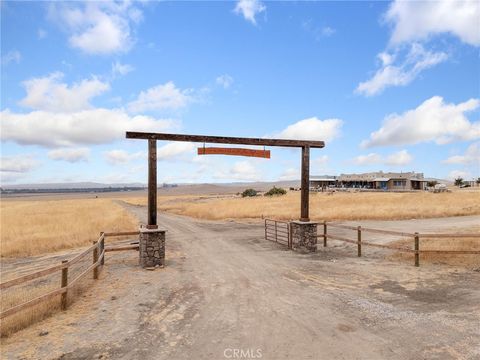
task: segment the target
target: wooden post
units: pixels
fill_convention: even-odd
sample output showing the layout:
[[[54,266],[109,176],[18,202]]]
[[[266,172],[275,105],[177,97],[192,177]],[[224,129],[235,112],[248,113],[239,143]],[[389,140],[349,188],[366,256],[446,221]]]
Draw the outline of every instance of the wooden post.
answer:
[[[93,263],[95,264],[98,260],[98,245],[97,241],[93,241],[93,244],[97,244],[97,245],[93,250]],[[98,265],[95,265],[93,269],[93,279],[98,279]]]
[[[327,223],[325,220],[323,223],[323,233],[324,247],[327,247]]]
[[[357,231],[357,247],[358,257],[361,257],[361,226],[358,226]]]
[[[147,228],[153,229],[158,227],[157,224],[157,151],[156,140],[150,138],[148,141],[148,223]]]
[[[61,287],[63,288],[67,288],[68,284],[68,267],[66,267],[62,269]],[[67,292],[68,290],[65,291],[65,292],[61,294],[61,308],[62,310],[66,310],[67,308]],[[68,260],[64,260],[63,259],[62,264],[64,264],[68,263]]]
[[[415,232],[414,242],[415,252],[415,266],[418,267],[419,267],[419,236],[418,232]]]
[[[309,170],[310,146],[306,145],[302,147],[301,177],[301,214],[300,221],[308,222],[310,220],[309,217]]]
[[[288,227],[289,239],[288,248],[291,249],[293,248],[293,229],[290,222],[289,224],[288,222]]]
[[[277,221],[275,221],[275,242],[278,242],[277,235]]]
[[[100,236],[101,240],[100,243],[100,256],[103,252],[104,255],[105,243],[105,237],[104,232],[101,232]],[[103,255],[101,260],[101,264],[103,267],[104,263],[104,260],[105,256]]]
[[[265,219],[265,240],[268,240],[267,235],[267,219]]]

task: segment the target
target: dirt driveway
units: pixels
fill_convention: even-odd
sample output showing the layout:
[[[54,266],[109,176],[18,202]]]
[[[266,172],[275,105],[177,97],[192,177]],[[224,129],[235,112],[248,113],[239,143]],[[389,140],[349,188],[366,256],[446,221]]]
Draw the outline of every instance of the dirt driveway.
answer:
[[[228,222],[206,222],[162,213],[158,221],[167,231],[167,267],[152,272],[137,268],[137,252],[107,254],[106,266],[100,279],[85,296],[76,300],[69,309],[2,341],[2,356],[6,359],[189,359],[370,359],[480,359],[480,272],[443,266],[427,265],[416,268],[412,265],[385,260],[378,251],[359,259],[348,245],[322,248],[315,254],[302,255],[263,240],[263,225]],[[145,219],[145,208],[129,206],[141,219]],[[49,332],[47,336],[38,336],[41,330]]]

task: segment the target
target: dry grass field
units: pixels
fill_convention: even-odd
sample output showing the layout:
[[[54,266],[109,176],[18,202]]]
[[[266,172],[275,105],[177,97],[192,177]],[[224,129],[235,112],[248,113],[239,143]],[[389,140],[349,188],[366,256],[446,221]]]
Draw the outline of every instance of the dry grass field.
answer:
[[[452,238],[422,238],[420,242],[420,250],[431,250],[454,251],[471,250],[476,251],[480,251],[480,237],[464,238]],[[477,254],[452,254],[430,253],[420,254],[420,263],[424,262],[431,263],[465,267],[476,269],[480,267],[480,256]],[[397,252],[391,256],[391,258],[410,263],[412,262],[413,255],[402,252]],[[412,239],[396,241],[392,245],[404,247],[411,247]],[[479,232],[480,228],[478,226],[477,228],[468,230],[468,232]]]
[[[109,199],[80,199],[58,200],[12,200],[2,200],[0,207],[1,239],[1,257],[10,257],[29,256],[87,245],[97,239],[100,231],[131,231],[137,229],[137,220],[119,205]]]
[[[345,220],[390,220],[420,218],[430,218],[480,214],[480,191],[472,192],[457,191],[457,192],[435,194],[431,193],[335,193],[331,194],[323,193],[311,193],[310,200],[310,216],[312,220],[340,221]],[[214,220],[233,219],[269,218],[283,220],[295,219],[299,217],[300,197],[300,192],[289,192],[286,196],[270,197],[259,196],[251,198],[243,198],[236,196],[211,197],[207,196],[180,196],[176,197],[158,196],[158,206],[160,210],[202,219]],[[131,198],[125,199],[128,203],[146,205],[146,198]]]

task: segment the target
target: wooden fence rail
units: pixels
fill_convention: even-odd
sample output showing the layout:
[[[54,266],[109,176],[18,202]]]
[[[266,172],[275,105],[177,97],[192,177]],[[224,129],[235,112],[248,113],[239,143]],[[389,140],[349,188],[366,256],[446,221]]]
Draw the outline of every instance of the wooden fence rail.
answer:
[[[368,246],[382,248],[404,252],[414,253],[415,261],[415,266],[420,266],[420,253],[426,253],[449,254],[480,254],[480,250],[420,250],[420,239],[435,238],[477,238],[480,242],[480,233],[464,234],[447,234],[443,233],[439,234],[429,233],[412,233],[395,231],[369,228],[358,226],[352,226],[335,223],[328,223],[324,221],[323,224],[323,234],[316,235],[319,238],[323,238],[324,247],[327,247],[327,239],[337,240],[357,245],[357,251],[358,257],[362,257],[362,246]],[[366,232],[407,237],[411,237],[413,240],[413,248],[408,248],[362,241],[362,232]],[[342,236],[332,235],[328,233],[328,227],[350,230],[355,230],[357,234],[357,239],[350,239]]]
[[[58,295],[61,295],[61,307],[64,311],[67,307],[67,298],[68,290],[72,288],[76,283],[91,271],[93,271],[93,278],[98,279],[99,272],[104,264],[105,252],[110,251],[114,251],[138,249],[138,244],[133,243],[126,246],[109,246],[105,247],[105,238],[110,237],[134,235],[138,235],[140,231],[134,231],[130,232],[120,232],[100,233],[99,239],[93,242],[91,246],[69,260],[63,260],[61,264],[44,269],[28,274],[0,283],[0,291],[14,286],[23,284],[29,281],[61,271],[61,287],[23,303],[14,306],[0,313],[0,319],[7,317],[25,309],[48,300]],[[72,279],[68,279],[68,270],[73,264],[77,263],[91,253],[92,255],[92,264],[79,275]]]

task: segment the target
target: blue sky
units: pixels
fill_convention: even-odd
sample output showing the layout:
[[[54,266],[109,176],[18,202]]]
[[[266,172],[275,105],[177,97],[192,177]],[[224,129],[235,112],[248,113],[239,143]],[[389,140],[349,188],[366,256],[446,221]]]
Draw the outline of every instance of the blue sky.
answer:
[[[459,176],[469,179],[480,176],[480,5],[477,1],[391,2],[262,2],[257,0],[243,0],[235,2],[2,2],[1,93],[2,184],[77,181],[122,182],[146,182],[146,142],[124,139],[125,130],[153,131],[234,136],[300,138],[327,141],[324,149],[312,151],[311,174],[333,174],[382,170],[424,172],[427,177],[452,178]],[[195,155],[198,144],[158,142],[160,182],[214,182],[299,179],[300,151],[272,148],[272,160]]]

